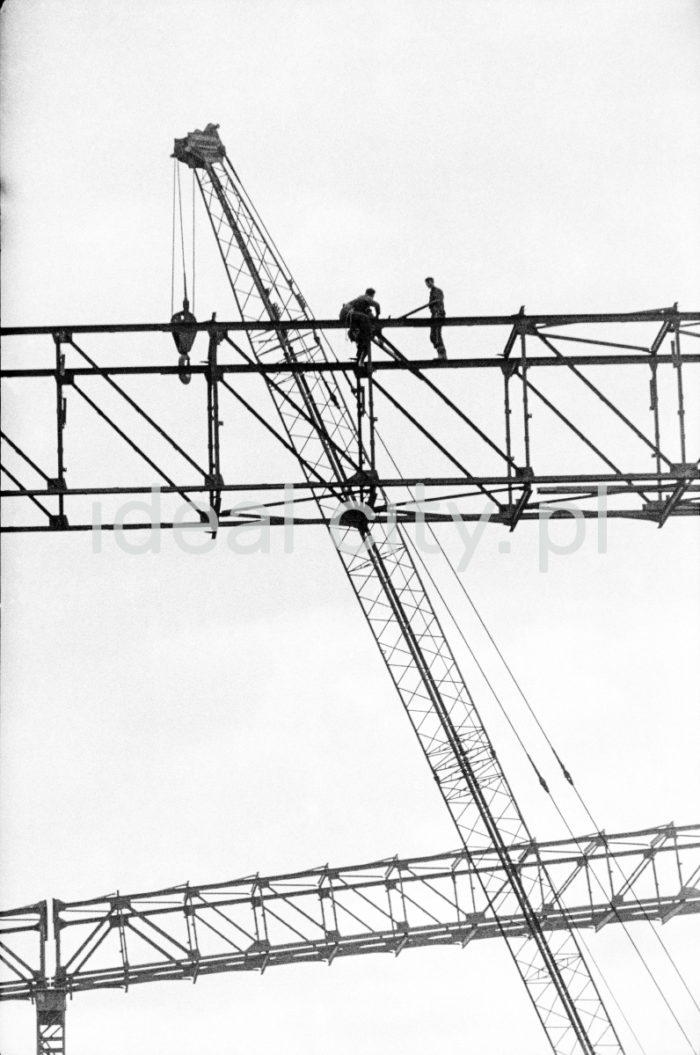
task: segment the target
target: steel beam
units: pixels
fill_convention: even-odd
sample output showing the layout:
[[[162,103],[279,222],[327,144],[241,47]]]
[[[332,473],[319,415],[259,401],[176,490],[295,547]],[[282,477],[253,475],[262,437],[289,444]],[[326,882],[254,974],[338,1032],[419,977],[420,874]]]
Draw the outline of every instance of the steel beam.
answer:
[[[325,867],[273,876],[250,876],[222,884],[182,885],[139,894],[110,896],[71,902],[54,901],[54,921],[57,946],[57,973],[50,983],[69,993],[102,988],[121,988],[151,981],[197,977],[213,973],[257,970],[296,963],[333,962],[335,958],[451,944],[465,945],[476,939],[527,936],[529,925],[521,913],[493,916],[478,880],[480,875],[506,877],[495,849],[467,853],[463,850],[424,857],[391,857],[348,867]],[[535,907],[543,929],[553,932],[574,928],[600,929],[607,924],[669,919],[700,912],[700,825],[667,826],[611,835],[596,833],[575,839],[512,845],[507,854],[531,890],[547,891],[545,871],[554,883],[554,897],[541,897]]]
[[[471,327],[513,327],[526,320],[529,325],[536,327],[644,322],[651,323],[694,325],[698,323],[700,311],[679,311],[670,307],[632,312],[600,313],[538,314],[530,315],[520,312],[515,314],[480,316],[448,316],[441,320],[442,326]],[[82,333],[151,332],[171,333],[181,331],[208,331],[213,326],[211,322],[178,324],[163,323],[86,324],[71,325],[17,326],[0,328],[0,336],[39,334],[52,334],[61,331],[73,334]],[[216,326],[227,331],[250,332],[275,332],[298,329],[298,321],[282,318],[274,321],[268,319],[216,321]],[[404,318],[381,318],[382,328],[430,328],[431,319]],[[314,319],[314,330],[345,329],[346,325],[337,319]]]
[[[394,487],[381,451],[375,452],[375,423],[389,407],[401,413],[406,436],[423,444],[435,468],[420,478],[408,467],[396,487],[422,486],[431,520],[450,520],[440,509],[442,478],[467,491],[459,500],[456,518],[473,521],[484,516],[483,502],[488,499],[497,508],[490,520],[509,526],[539,518],[551,485],[559,489],[556,501],[583,503],[584,515],[596,515],[597,491],[584,492],[586,482],[610,483],[605,516],[648,520],[661,527],[672,517],[699,515],[696,493],[697,465],[660,448],[661,422],[680,421],[680,444],[685,450],[688,425],[697,408],[688,402],[680,372],[698,366],[700,357],[681,350],[677,317],[665,311],[634,315],[636,333],[643,321],[649,325],[648,346],[602,339],[596,330],[584,336],[545,330],[545,316],[514,315],[504,355],[518,346],[519,354],[509,359],[477,357],[447,360],[411,360],[383,335],[378,336],[369,376],[358,376],[357,364],[318,356],[307,359],[294,352],[294,332],[283,318],[247,328],[243,337],[270,340],[269,357],[257,359],[231,339],[242,324],[198,323],[209,336],[208,362],[189,366],[189,373],[205,382],[208,450],[189,452],[187,440],[168,431],[113,377],[154,378],[154,392],[167,400],[168,386],[180,372],[178,365],[142,365],[140,353],[130,348],[128,364],[102,365],[74,340],[76,327],[51,327],[51,339],[37,349],[51,355],[53,365],[37,368],[10,367],[2,371],[3,380],[53,383],[57,393],[52,427],[57,438],[58,475],[50,478],[28,448],[42,436],[1,435],[6,449],[1,468],[13,486],[2,488],[2,497],[8,499],[2,531],[90,530],[92,526],[78,511],[77,497],[147,494],[158,480],[160,494],[179,494],[198,523],[204,515],[192,506],[191,494],[206,493],[213,516],[220,520],[220,499],[226,488],[259,494],[261,515],[275,504],[261,496],[277,489],[276,501],[285,502],[291,483],[223,484],[238,468],[221,464],[219,438],[221,400],[232,396],[253,422],[263,425],[289,453],[298,453],[286,434],[275,429],[231,380],[258,375],[284,409],[285,416],[294,429],[313,427],[322,436],[339,471],[329,476],[301,456],[301,470],[320,490],[332,491],[341,501],[375,499],[377,488]],[[73,436],[70,475],[66,474],[63,456],[68,404],[81,397],[148,469],[128,487],[109,486],[106,467],[90,462],[89,448]],[[366,388],[369,430],[369,470],[377,475],[368,488],[348,433],[348,447],[338,445],[319,418],[309,419],[310,391],[323,403],[333,374]],[[436,367],[453,371],[476,369],[504,377],[505,397],[499,381],[494,387],[492,425],[504,420],[505,451],[491,428],[477,423],[468,396],[451,390],[447,375],[434,383],[427,374]],[[588,420],[576,424],[565,407],[581,384],[600,401],[601,411],[626,425],[639,445],[637,456],[602,450]],[[589,371],[628,371],[630,394],[646,383],[641,365],[651,370],[650,438],[629,418],[629,413],[589,380]],[[88,396],[81,382],[100,376],[150,431],[154,443],[164,440],[183,463],[166,472],[143,438],[104,407],[96,389]],[[533,445],[531,435],[541,437],[548,418],[567,428],[570,438],[565,453],[590,471],[582,473],[554,472],[551,447]],[[391,384],[410,374],[422,409],[424,392],[440,407],[438,424],[405,406],[405,387],[393,394]],[[564,367],[567,389],[557,397],[542,392],[543,368]],[[558,345],[565,340],[611,348],[603,355],[567,355]],[[270,517],[270,524],[329,523],[295,509],[284,518]],[[326,323],[307,320],[305,338],[314,346]],[[463,444],[453,438],[463,425],[469,432],[469,470],[463,462]],[[151,332],[149,326],[82,327],[118,333]],[[679,383],[665,388],[666,405],[661,406],[658,379],[663,370]],[[504,476],[483,471],[492,455],[504,461]],[[150,524],[163,528],[176,522],[173,511]],[[44,327],[26,328],[21,331],[45,343]],[[115,527],[108,508],[100,511],[104,531]],[[508,383],[516,376],[521,381],[515,403]],[[659,351],[667,334],[673,334],[670,355]],[[230,527],[256,517],[254,511],[227,522]],[[406,507],[399,518],[404,524],[418,518]],[[445,477],[446,461],[463,475]],[[515,436],[512,421],[522,419],[522,436]],[[657,472],[646,472],[650,449]],[[391,320],[396,328],[422,320]],[[570,316],[579,335],[582,316]],[[378,523],[387,514],[380,504],[376,509]],[[12,341],[5,341],[6,361],[12,354]],[[303,380],[304,398],[292,387]],[[294,499],[307,502],[311,491]],[[529,463],[527,487],[521,482]],[[533,355],[533,346],[549,353]],[[536,414],[529,395],[537,397]],[[28,403],[27,421],[35,411]]]

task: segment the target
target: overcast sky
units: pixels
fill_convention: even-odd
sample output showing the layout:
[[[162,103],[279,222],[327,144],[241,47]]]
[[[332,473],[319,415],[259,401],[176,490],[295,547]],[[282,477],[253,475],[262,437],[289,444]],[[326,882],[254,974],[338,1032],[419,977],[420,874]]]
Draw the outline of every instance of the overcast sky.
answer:
[[[397,315],[423,303],[423,275],[435,274],[451,314],[632,310],[673,304],[696,310],[700,285],[700,6],[689,0],[451,0],[348,3],[343,0],[172,0],[6,0],[2,8],[3,170],[3,325],[165,321],[171,309],[172,140],[217,121],[230,157],[316,315],[335,316],[341,303],[373,284],[385,313]],[[97,555],[88,536],[11,536],[3,547],[2,906],[131,890],[450,849],[458,841],[325,531],[297,532],[293,555],[274,536],[270,554],[184,554],[166,538],[159,554],[128,555],[107,539]],[[700,821],[696,673],[700,568],[696,525],[677,519],[659,531],[649,523],[609,523],[607,552],[599,554],[593,527],[578,551],[539,570],[537,526],[519,526],[507,556],[497,550],[503,531],[491,526],[463,578],[601,826],[611,831]],[[304,1052],[469,1051],[541,1055],[545,1042],[504,947],[480,944],[269,972],[139,987],[128,993],[78,994],[68,1013],[69,1055]],[[621,935],[609,928],[589,939],[649,1055],[689,1052]],[[533,783],[484,687],[475,684],[478,700],[538,839],[567,834]],[[196,314],[234,318],[234,309],[201,208],[197,222]],[[543,765],[574,831],[590,831],[511,692],[505,703]],[[700,990],[697,920],[676,918],[662,932],[690,983]],[[83,440],[103,484],[114,482],[131,465],[85,416]],[[3,1055],[33,1052],[33,1009],[5,1004],[0,1034]],[[242,439],[228,474],[276,479],[275,456],[251,434]],[[165,416],[191,413],[194,386],[150,405]],[[464,607],[457,619],[487,664],[494,660],[472,614]],[[669,993],[698,1049],[700,1028],[687,999],[669,982]],[[41,450],[45,427],[24,422],[29,444]],[[10,388],[15,418],[27,413],[22,388]],[[146,352],[174,361],[165,338]],[[635,931],[651,958],[655,946]]]

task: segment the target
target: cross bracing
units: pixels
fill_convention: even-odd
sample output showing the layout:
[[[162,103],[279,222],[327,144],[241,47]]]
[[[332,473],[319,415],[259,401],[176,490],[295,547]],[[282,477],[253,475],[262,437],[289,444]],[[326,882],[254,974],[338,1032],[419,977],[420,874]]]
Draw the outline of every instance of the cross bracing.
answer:
[[[485,517],[512,530],[519,522],[569,514],[557,507],[576,506],[576,516],[637,519],[661,526],[671,517],[699,515],[700,503],[698,364],[693,338],[700,336],[700,315],[674,309],[605,315],[467,317],[445,319],[445,327],[477,337],[492,354],[458,354],[445,362],[403,355],[404,331],[422,331],[430,320],[386,320],[370,363],[363,368],[330,352],[312,359],[282,356],[280,340],[298,324],[291,320],[199,323],[191,386],[180,394],[168,324],[5,328],[3,379],[26,412],[5,426],[2,437],[4,531],[82,531],[94,529],[93,501],[100,500],[99,529],[173,528],[183,502],[192,519],[227,528],[257,520],[273,526],[326,524],[343,501],[368,499],[371,484],[387,496],[371,505],[376,522],[451,522]],[[340,475],[331,478],[308,460],[295,438],[308,427],[320,428],[307,409],[310,389],[325,392],[331,378],[338,378],[348,403],[343,426],[377,439],[385,432],[411,455],[397,468],[379,442],[356,452],[345,434],[325,437]],[[233,421],[253,435],[261,431],[290,456],[287,477],[263,480],[253,464],[241,465],[220,427]],[[123,452],[130,476],[119,481],[81,436],[90,421]],[[277,397],[289,418],[292,434],[280,433],[256,399],[262,382]],[[150,495],[157,488],[158,510],[145,518],[119,517],[125,499]],[[238,342],[252,335],[264,342],[264,358],[246,357]],[[313,320],[305,334],[313,344],[340,322]],[[333,508],[320,512],[308,507],[314,496],[331,488]],[[475,410],[473,386],[478,383],[478,406]],[[293,389],[305,378],[302,394]]]
[[[336,377],[310,374],[284,375],[279,384],[265,379],[282,427],[307,480],[321,478],[328,486],[313,493],[318,512],[330,522],[337,514],[339,492],[348,506],[338,523],[337,552],[468,858],[478,848],[493,847],[501,869],[476,870],[475,878],[494,917],[521,912],[527,924],[527,939],[515,938],[498,927],[552,1050],[560,1055],[624,1050],[573,930],[546,933],[533,905],[533,878],[520,872],[507,854],[508,844],[533,840],[421,579],[402,527],[372,521],[370,509],[389,500],[376,485],[376,420],[371,375],[366,392],[359,379],[350,392],[357,399],[357,424],[353,420],[347,393]],[[314,328],[312,315],[287,266],[259,218],[225,152],[214,125],[175,144],[175,157],[193,167],[235,302],[243,321],[294,317],[295,328],[278,332],[273,343],[266,332],[247,334],[248,361],[324,362],[331,354]],[[524,451],[529,462],[529,416],[524,414]],[[544,867],[545,890],[555,900],[556,894]],[[343,456],[357,467],[349,475]]]
[[[118,988],[159,980],[190,979],[221,972],[264,971],[269,967],[305,963],[332,963],[336,958],[453,944],[467,946],[471,940],[528,934],[527,920],[519,913],[494,918],[477,878],[479,873],[505,874],[493,848],[466,855],[463,850],[421,857],[393,857],[346,867],[327,866],[273,876],[256,875],[222,883],[186,884],[135,894],[116,894],[67,902],[56,899],[6,913],[0,917],[2,964],[0,999],[35,999],[42,993],[72,994],[93,989]],[[676,917],[700,912],[700,825],[668,826],[614,834],[599,832],[573,839],[520,844],[508,847],[508,856],[540,893],[536,907],[544,929],[554,932],[572,927],[597,931],[610,924],[653,920],[664,924]],[[46,945],[50,946],[56,971],[46,972]],[[555,898],[546,897],[547,875],[554,884]]]
[[[661,526],[672,516],[697,514],[696,410],[688,390],[686,337],[696,337],[697,316],[673,308],[624,316],[532,317],[524,313],[487,320],[444,320],[457,326],[504,326],[498,356],[468,349],[449,370],[492,367],[502,427],[474,415],[484,399],[459,392],[459,382],[431,381],[433,365],[393,342],[397,320],[376,336],[368,367],[338,361],[224,155],[219,138],[216,152],[194,168],[243,326],[209,322],[206,359],[185,371],[163,367],[151,343],[127,382],[93,359],[76,327],[48,327],[54,363],[49,368],[9,365],[8,382],[50,382],[55,414],[47,461],[20,436],[7,434],[7,448],[46,485],[27,486],[15,467],[4,465],[13,500],[29,502],[38,513],[34,523],[14,521],[6,530],[115,530],[128,526],[105,498],[151,493],[155,503],[138,527],[176,526],[178,513],[161,513],[163,496],[182,502],[194,523],[214,533],[229,525],[321,523],[338,528],[340,558],[464,846],[462,853],[485,905],[474,908],[471,930],[484,912],[494,918],[552,1047],[560,1055],[623,1050],[564,906],[565,892],[541,858],[536,875],[511,856],[511,848],[535,845],[433,609],[403,532],[403,524],[429,519],[483,519],[486,500],[490,518],[513,530],[521,520],[571,514],[560,502],[586,504],[580,516],[641,518]],[[233,464],[233,485],[222,437],[222,396],[233,397],[240,417],[251,416],[298,464],[290,485],[246,483],[240,461]],[[89,456],[69,434],[75,406],[96,417],[147,467],[138,482],[75,482],[75,473],[122,463]],[[605,362],[606,366],[648,367],[648,396],[642,384],[631,409],[622,400],[634,387],[623,383],[614,393],[589,376],[594,357],[568,355],[567,341],[639,354],[639,362]],[[113,931],[118,937],[122,973],[133,964],[133,903],[119,895],[97,944],[102,951]],[[55,996],[64,988],[38,992],[39,1052],[64,1051],[63,1022]],[[135,386],[156,374],[171,382],[167,412],[179,401],[180,412],[164,423],[142,405]],[[182,425],[193,420],[193,400],[175,400],[175,374],[184,382],[203,374],[206,405],[198,448]],[[395,464],[382,442],[399,420],[413,458],[417,435],[437,462],[426,468],[423,450],[412,473]],[[541,332],[551,326],[606,325],[622,321],[655,331],[615,341],[607,331]],[[242,392],[247,374],[271,396],[279,417],[277,427]],[[125,403],[137,417],[140,432],[101,402],[97,383],[107,382],[114,405]],[[601,436],[592,431],[584,401],[593,399],[612,416]],[[531,375],[541,365],[528,358],[533,342],[556,379],[551,389]],[[266,923],[271,909],[255,893],[251,905],[254,921]],[[228,509],[227,491],[247,490],[247,509]],[[145,448],[143,435],[153,429],[168,459]],[[458,441],[440,428],[450,414],[465,431]],[[148,919],[149,935],[137,939],[174,961],[151,936],[159,925]],[[201,477],[192,488],[183,476],[175,454]],[[538,436],[534,406],[553,417]],[[481,868],[474,863],[481,850],[494,853]],[[577,387],[561,400],[562,377]],[[558,440],[562,434],[578,445],[575,454]],[[189,939],[193,960],[201,961],[201,949]],[[651,415],[640,417],[640,390]],[[389,494],[393,486],[406,489],[400,501]],[[194,914],[183,910],[186,923],[194,925]],[[168,327],[141,327],[145,334]],[[92,952],[90,934],[81,945]]]

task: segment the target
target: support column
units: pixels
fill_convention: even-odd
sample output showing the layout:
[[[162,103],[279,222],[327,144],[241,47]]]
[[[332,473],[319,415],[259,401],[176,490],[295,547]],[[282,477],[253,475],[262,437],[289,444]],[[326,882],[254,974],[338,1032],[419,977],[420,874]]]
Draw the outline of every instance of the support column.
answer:
[[[65,1055],[65,1028],[66,994],[61,990],[53,990],[41,989],[37,991],[36,1002],[37,1040],[37,1055]]]
[[[64,497],[62,493],[66,489],[64,455],[64,432],[66,424],[66,400],[64,394],[65,372],[65,355],[62,351],[62,344],[71,340],[71,334],[62,331],[54,333],[55,353],[56,409],[57,451],[57,477],[48,480],[48,485],[58,491],[58,514],[51,514],[49,518],[51,527],[60,529],[68,526],[64,505]]]
[[[220,454],[219,431],[221,424],[219,417],[219,402],[218,383],[221,378],[217,354],[218,346],[222,339],[222,333],[213,326],[210,331],[206,376],[207,388],[208,450],[208,473],[205,481],[209,489],[209,498],[210,506],[216,516],[217,525],[221,509],[221,487],[223,480],[220,469]]]

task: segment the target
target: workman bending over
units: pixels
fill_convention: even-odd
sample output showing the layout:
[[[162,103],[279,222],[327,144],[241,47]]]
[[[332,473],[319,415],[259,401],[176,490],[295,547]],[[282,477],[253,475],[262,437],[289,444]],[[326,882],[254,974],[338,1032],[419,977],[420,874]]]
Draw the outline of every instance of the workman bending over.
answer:
[[[445,317],[444,295],[442,290],[436,286],[433,277],[426,277],[425,282],[429,290],[429,300],[428,305],[431,315],[434,320],[438,320]],[[446,350],[442,338],[442,325],[436,321],[431,325],[430,332],[430,341],[436,350],[438,358],[445,360],[447,359]]]
[[[359,366],[369,354],[372,337],[377,329],[376,322],[380,314],[380,305],[374,299],[376,291],[372,288],[367,288],[364,294],[347,303],[348,337],[357,343]]]

